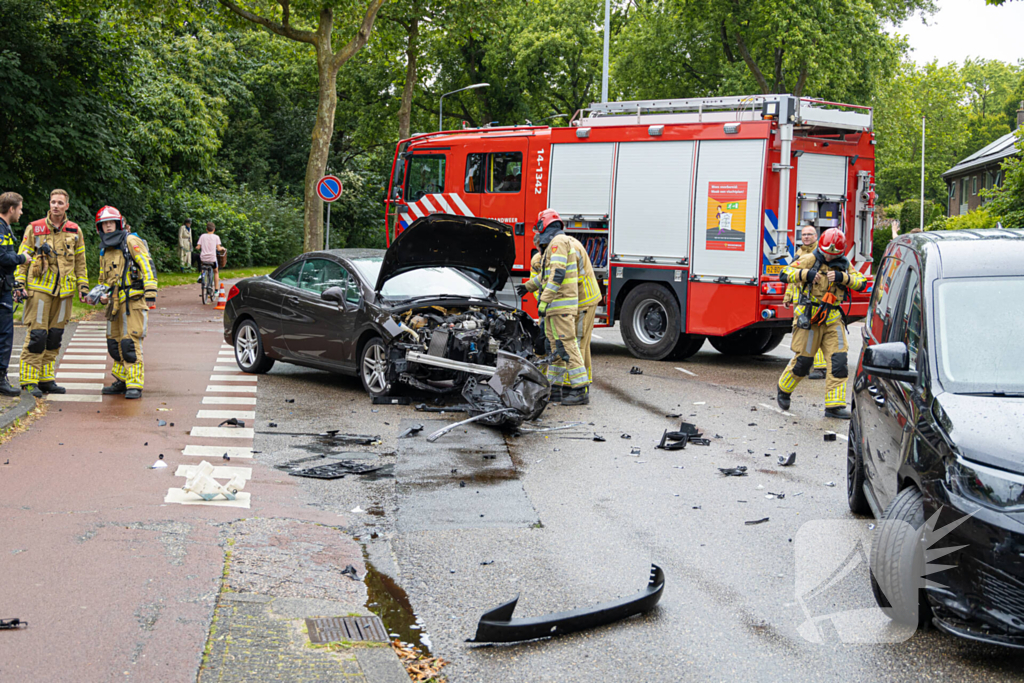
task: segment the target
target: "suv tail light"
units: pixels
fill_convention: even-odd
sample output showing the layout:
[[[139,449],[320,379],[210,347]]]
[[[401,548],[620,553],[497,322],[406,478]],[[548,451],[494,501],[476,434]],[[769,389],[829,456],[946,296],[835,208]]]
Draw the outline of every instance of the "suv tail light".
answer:
[[[227,297],[227,301],[229,301],[236,296],[240,294],[240,291],[237,285],[233,285],[229,291]]]

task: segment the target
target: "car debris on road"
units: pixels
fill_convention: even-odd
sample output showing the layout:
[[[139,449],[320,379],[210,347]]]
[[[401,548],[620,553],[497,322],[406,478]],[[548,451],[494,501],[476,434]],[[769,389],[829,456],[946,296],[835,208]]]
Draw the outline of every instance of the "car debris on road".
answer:
[[[741,465],[731,468],[718,468],[721,473],[726,476],[747,476],[747,466]]]
[[[593,607],[557,613],[539,617],[511,619],[520,596],[483,614],[479,620],[475,636],[467,641],[477,643],[514,642],[565,634],[606,625],[653,609],[660,599],[664,588],[665,578],[663,570],[652,563],[648,586],[638,594],[630,597],[599,604]]]
[[[778,455],[778,465],[785,467],[790,466],[794,464],[796,459],[796,452],[792,452],[787,455]]]

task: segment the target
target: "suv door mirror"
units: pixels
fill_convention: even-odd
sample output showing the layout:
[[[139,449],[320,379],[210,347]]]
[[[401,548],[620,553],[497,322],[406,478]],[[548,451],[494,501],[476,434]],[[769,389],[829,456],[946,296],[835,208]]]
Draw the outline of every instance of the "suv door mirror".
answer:
[[[340,306],[344,307],[345,303],[345,291],[342,287],[334,286],[324,290],[321,294],[321,299],[324,301],[332,302]]]
[[[902,342],[890,342],[868,346],[864,349],[863,360],[864,370],[873,375],[893,380],[909,382],[917,382],[918,372],[909,370],[909,351],[907,345]]]

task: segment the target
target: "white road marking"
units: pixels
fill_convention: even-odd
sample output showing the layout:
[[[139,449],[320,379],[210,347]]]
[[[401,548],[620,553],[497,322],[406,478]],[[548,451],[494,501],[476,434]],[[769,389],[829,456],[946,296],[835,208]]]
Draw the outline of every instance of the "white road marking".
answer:
[[[759,403],[760,406],[767,408],[786,416],[795,417],[795,415],[787,411],[781,410],[778,406],[774,406],[764,403]]]
[[[222,344],[220,348],[223,349],[232,349],[233,347],[227,344]]]
[[[228,419],[234,417],[244,420],[246,419],[255,420],[255,411],[235,410],[198,410],[197,419]]]
[[[258,378],[256,375],[219,375],[215,374],[210,376],[210,381],[248,382],[257,382]]]
[[[250,439],[254,438],[254,429],[250,428],[219,427],[199,426],[193,426],[190,432],[190,436],[196,437],[219,438],[246,438]]]
[[[202,505],[220,507],[250,508],[250,492],[241,491],[236,495],[236,500],[228,500],[219,495],[215,500],[206,501],[202,499],[195,494],[189,493],[180,488],[170,488],[164,500],[164,503],[170,503],[188,505]]]
[[[202,403],[208,405],[256,405],[256,397],[239,397],[217,396],[209,396],[203,398]]]
[[[45,398],[52,401],[81,402],[102,402],[102,396],[93,394],[46,394]]]
[[[686,374],[696,377],[697,375],[693,372],[681,367],[674,368]]]
[[[70,355],[70,351],[63,356],[62,361],[105,361],[107,357],[104,355],[89,356],[83,355]]]
[[[836,436],[840,439],[845,440],[843,441],[848,441],[848,436],[846,435],[838,434],[837,432]]]
[[[104,385],[101,383],[71,383],[65,382],[59,385],[70,391],[101,391]]]
[[[251,447],[229,446],[209,446],[187,445],[183,451],[183,455],[190,456],[220,458],[225,454],[232,458],[253,458],[253,453]]]
[[[257,387],[244,385],[235,386],[231,385],[208,385],[205,391],[208,393],[257,393]]]
[[[213,466],[213,471],[211,475],[213,478],[228,479],[239,476],[246,480],[252,479],[252,468],[246,467],[220,466]],[[175,476],[188,478],[199,465],[179,465],[175,472]]]
[[[66,363],[62,361],[59,365],[57,369],[84,370],[106,370],[106,364],[74,363]]]
[[[106,373],[72,372],[62,372],[58,371],[56,374],[56,379],[104,379]]]
[[[241,372],[241,369],[236,365],[232,366],[216,366],[213,368],[213,372]]]

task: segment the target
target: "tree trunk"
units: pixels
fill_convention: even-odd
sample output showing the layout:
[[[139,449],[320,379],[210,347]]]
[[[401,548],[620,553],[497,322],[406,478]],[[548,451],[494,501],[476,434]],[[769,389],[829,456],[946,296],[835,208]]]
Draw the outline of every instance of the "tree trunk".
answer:
[[[407,139],[410,135],[412,100],[417,78],[417,61],[419,48],[418,39],[419,17],[412,19],[407,28],[407,68],[405,81],[403,89],[399,114],[399,139]]]
[[[307,165],[304,188],[304,234],[303,251],[308,252],[323,249],[323,202],[319,197],[316,190],[318,181],[325,174],[333,135],[337,102],[337,78],[338,70],[330,65],[331,51],[318,54],[319,87],[317,112],[312,134],[312,142]]]

